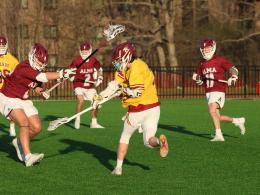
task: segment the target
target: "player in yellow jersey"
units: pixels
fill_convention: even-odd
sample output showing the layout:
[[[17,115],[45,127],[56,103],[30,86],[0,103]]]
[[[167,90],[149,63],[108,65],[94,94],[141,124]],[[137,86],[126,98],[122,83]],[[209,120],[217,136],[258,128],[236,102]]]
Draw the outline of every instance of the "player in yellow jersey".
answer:
[[[6,38],[2,36],[0,36],[0,89],[2,88],[5,77],[11,73],[12,73],[16,66],[19,62],[18,61],[14,56],[7,52],[8,47],[8,43]],[[10,121],[10,127],[9,132],[10,136],[16,136],[15,130],[15,126],[14,122]]]
[[[158,99],[157,92],[154,82],[154,75],[146,63],[139,58],[134,57],[135,49],[132,43],[128,42],[124,42],[116,46],[112,55],[112,63],[116,69],[115,79],[109,83],[107,88],[98,95],[94,100],[93,107],[97,106],[99,101],[113,94],[121,88],[123,89],[122,102],[123,107],[128,108],[128,111],[124,121],[124,125],[119,144],[117,154],[117,164],[115,168],[111,173],[117,175],[122,175],[122,167],[123,161],[127,153],[129,141],[134,132],[141,126],[143,130],[143,140],[145,146],[152,148],[160,146],[160,153],[161,157],[166,157],[168,153],[168,144],[165,135],[161,135],[159,139],[155,136],[160,115],[160,104]]]

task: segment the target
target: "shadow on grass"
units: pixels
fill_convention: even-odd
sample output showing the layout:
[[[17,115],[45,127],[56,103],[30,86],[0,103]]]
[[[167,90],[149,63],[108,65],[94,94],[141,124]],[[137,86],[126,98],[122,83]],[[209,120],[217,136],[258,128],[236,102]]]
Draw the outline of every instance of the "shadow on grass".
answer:
[[[7,157],[12,159],[18,162],[20,162],[17,156],[15,149],[12,144],[13,143],[11,143],[14,138],[9,136],[10,135],[1,135],[0,140],[0,151],[8,154]]]
[[[183,126],[171,125],[163,124],[159,124],[158,127],[165,130],[172,131],[188,135],[195,136],[203,138],[210,139],[212,138],[211,134],[207,133],[196,133],[192,131],[188,130],[184,127]],[[226,135],[228,134],[222,134],[227,137],[237,138],[236,136]]]
[[[114,167],[109,161],[111,160],[115,160],[117,155],[116,152],[109,150],[108,149],[91,143],[78,141],[69,139],[62,139],[61,142],[67,144],[68,146],[66,149],[62,150],[59,151],[60,154],[67,154],[76,151],[82,151],[93,155],[103,166],[112,171]],[[123,163],[132,166],[137,166],[143,169],[144,170],[149,170],[151,169],[147,166],[139,163],[133,162],[128,161],[130,160],[125,159]]]

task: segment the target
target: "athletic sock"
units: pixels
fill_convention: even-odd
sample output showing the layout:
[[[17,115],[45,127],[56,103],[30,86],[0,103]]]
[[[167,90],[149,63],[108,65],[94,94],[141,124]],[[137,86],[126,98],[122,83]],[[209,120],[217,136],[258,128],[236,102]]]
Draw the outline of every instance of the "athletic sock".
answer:
[[[121,160],[117,159],[117,163],[116,168],[121,168],[123,163],[123,160]]]
[[[216,136],[222,135],[221,129],[216,129],[215,132],[216,132]]]
[[[31,155],[31,153],[27,154],[25,157],[25,161],[29,160],[28,159]]]
[[[92,118],[92,124],[97,124],[97,118]]]

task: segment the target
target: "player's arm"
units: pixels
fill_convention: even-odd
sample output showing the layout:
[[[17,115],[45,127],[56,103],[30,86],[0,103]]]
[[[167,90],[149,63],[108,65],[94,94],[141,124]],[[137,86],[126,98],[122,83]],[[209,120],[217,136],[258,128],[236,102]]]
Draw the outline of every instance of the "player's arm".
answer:
[[[51,80],[63,79],[67,79],[71,77],[76,74],[76,68],[70,68],[68,69],[63,69],[58,72],[52,72],[40,73],[36,76],[36,80],[40,82],[45,83]]]

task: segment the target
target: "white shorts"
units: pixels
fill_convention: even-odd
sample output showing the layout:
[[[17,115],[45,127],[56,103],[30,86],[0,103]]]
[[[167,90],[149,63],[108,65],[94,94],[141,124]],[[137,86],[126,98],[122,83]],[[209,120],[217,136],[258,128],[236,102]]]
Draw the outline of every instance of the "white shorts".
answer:
[[[91,89],[87,89],[79,87],[76,87],[74,91],[75,95],[82,95],[84,98],[84,100],[87,100],[92,102],[93,100],[93,98],[96,94],[97,96],[97,92],[96,89],[92,88]]]
[[[10,98],[1,93],[0,94],[0,111],[5,117],[9,119],[9,117],[8,117],[12,110],[19,109],[23,109],[27,117],[33,116],[34,115],[38,115],[38,111],[34,106],[32,101],[30,100],[24,100],[17,98]]]
[[[224,107],[225,99],[225,93],[223,92],[208,92],[210,93],[206,93],[206,97],[208,102],[208,104],[216,102],[219,106],[219,108],[223,108]]]
[[[160,116],[160,106],[156,106],[156,107],[146,110],[139,112],[133,112],[127,113],[124,123],[124,128],[122,134],[121,133],[120,143],[123,143],[128,144],[131,137],[134,132],[141,126],[143,130],[143,141],[145,146],[151,147],[148,142],[151,137],[155,136],[157,129]]]

